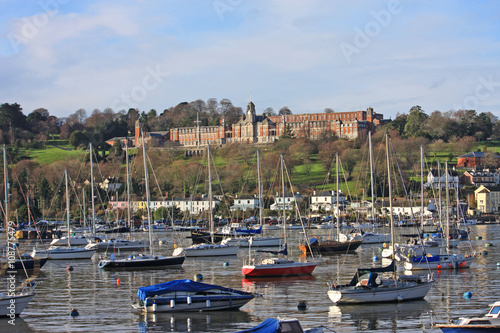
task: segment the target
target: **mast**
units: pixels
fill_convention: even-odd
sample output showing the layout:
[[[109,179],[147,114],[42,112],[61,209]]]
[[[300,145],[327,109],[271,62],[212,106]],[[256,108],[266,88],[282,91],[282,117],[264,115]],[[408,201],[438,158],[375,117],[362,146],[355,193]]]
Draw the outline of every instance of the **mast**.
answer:
[[[147,208],[148,225],[149,243],[150,254],[154,256],[153,250],[152,233],[150,205],[150,198],[149,189],[147,161],[145,147],[144,133],[145,132],[141,131],[142,139],[143,156],[144,162],[145,184]]]
[[[71,245],[70,240],[70,203],[69,199],[68,180],[68,173],[66,168],[65,171],[65,175],[66,195],[66,201],[67,221],[67,239],[68,247],[72,246]]]
[[[284,170],[284,165],[283,154],[280,155],[281,160],[282,176],[282,182],[283,198],[282,196],[283,202],[283,221],[284,241],[284,245],[286,246],[287,241],[286,232],[286,220],[285,201],[285,189]]]
[[[438,194],[438,198],[439,202],[438,209],[438,213],[439,223],[442,229],[442,205],[441,190],[442,192],[441,185],[441,175],[440,166],[440,162],[438,159],[438,189],[439,187]]]
[[[423,228],[424,224],[424,191],[423,187],[424,183],[424,160],[423,147],[421,144],[420,148],[421,166],[421,228]]]
[[[93,158],[92,143],[90,143],[90,156],[91,176],[91,193],[92,199],[91,197],[92,209],[92,234],[94,235],[96,234],[95,219],[95,204],[94,185],[93,166]]]
[[[209,223],[210,231],[211,243],[214,243],[214,231],[212,205],[212,194],[211,173],[211,166],[210,151],[209,144],[207,141],[207,145],[208,165],[208,171],[209,191],[209,199],[208,197],[209,203]]]
[[[446,181],[445,185],[446,191],[446,225],[445,229],[446,235],[445,233],[446,243],[446,250],[448,254],[449,252],[449,186],[448,167],[448,161],[446,161],[445,164],[445,173],[446,173],[445,177]]]
[[[4,179],[5,199],[5,231],[8,236],[9,226],[9,188],[8,177],[7,158],[6,145],[3,145],[3,153],[4,173]]]
[[[386,148],[387,160],[388,180],[389,194],[390,216],[390,220],[391,239],[392,255],[392,259],[395,259],[395,252],[394,231],[393,211],[392,196],[392,184],[391,180],[390,163],[389,142],[389,135],[387,131],[386,134]]]
[[[337,217],[336,221],[337,237],[337,241],[340,241],[340,224],[339,220],[340,218],[339,199],[339,157],[337,152],[336,155],[336,211]]]
[[[128,223],[127,223],[130,229],[132,227],[131,223],[131,219],[130,200],[130,190],[129,171],[129,160],[128,141],[128,135],[126,138],[126,178],[127,198],[127,209]]]
[[[259,215],[260,225],[262,228],[263,222],[262,201],[262,188],[261,179],[260,160],[260,153],[258,149],[257,152],[257,160],[258,182],[258,186],[259,206]]]
[[[371,208],[372,220],[375,221],[375,217],[374,198],[375,197],[374,190],[374,183],[373,156],[373,151],[371,137],[371,132],[369,132],[369,147],[370,165],[370,169],[371,189]]]
[[[86,213],[85,196],[85,189],[83,186],[82,190],[83,204],[83,224],[85,229],[83,230],[86,230]]]

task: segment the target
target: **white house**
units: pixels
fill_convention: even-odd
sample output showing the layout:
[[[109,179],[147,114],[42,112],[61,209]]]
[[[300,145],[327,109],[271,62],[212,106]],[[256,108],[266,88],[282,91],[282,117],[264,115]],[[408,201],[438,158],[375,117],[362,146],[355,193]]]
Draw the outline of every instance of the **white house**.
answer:
[[[290,193],[285,193],[284,197],[278,193],[276,194],[275,201],[270,207],[271,210],[283,210],[283,205],[285,210],[291,210],[295,209],[295,202],[300,203],[303,201],[303,197],[297,192],[296,194]]]
[[[431,187],[434,189],[439,189],[437,188],[446,189],[446,174],[444,168],[438,171],[433,169],[430,170],[427,176],[427,183],[423,186],[427,187]],[[453,170],[448,170],[448,185],[450,189],[454,189],[458,188],[459,180],[458,173]]]
[[[231,211],[241,210],[244,211],[248,209],[255,209],[259,207],[259,199],[255,197],[248,195],[244,195],[240,196],[236,196],[234,200],[233,204],[230,208]]]
[[[337,195],[335,191],[323,191],[318,193],[314,192],[311,198],[310,206],[312,211],[317,211],[321,209],[325,211],[334,211],[336,207],[337,199]],[[339,190],[339,207],[345,207],[347,203],[345,195]]]

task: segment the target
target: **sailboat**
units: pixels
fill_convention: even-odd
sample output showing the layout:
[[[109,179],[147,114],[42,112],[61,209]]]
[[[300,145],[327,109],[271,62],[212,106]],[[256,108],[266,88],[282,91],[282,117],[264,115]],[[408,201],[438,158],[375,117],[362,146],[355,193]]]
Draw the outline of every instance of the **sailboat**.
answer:
[[[254,236],[253,234],[249,234],[245,236],[239,237],[229,237],[223,240],[223,244],[233,245],[238,245],[241,247],[269,247],[280,246],[282,239],[281,237],[263,236],[261,232],[259,236]],[[258,231],[262,230],[263,224],[263,209],[262,204],[263,200],[262,189],[261,177],[260,162],[260,153],[258,149],[256,153],[257,155],[258,186],[259,204],[259,219],[260,225]]]
[[[196,244],[185,248],[179,247],[176,248],[173,253],[174,256],[179,256],[183,255],[187,257],[203,257],[222,256],[237,255],[239,249],[239,245],[215,244],[213,243],[214,225],[212,207],[212,195],[211,172],[211,168],[210,147],[207,143],[208,170],[209,190],[209,194],[208,198],[209,202],[209,222],[210,232],[213,241],[209,244],[205,243],[200,244]]]
[[[246,278],[251,277],[265,277],[288,276],[306,275],[311,274],[317,266],[317,262],[298,262],[280,257],[274,257],[272,258],[268,258],[264,260],[259,264],[250,264],[242,266],[242,273]],[[283,209],[282,222],[284,234],[284,242],[282,250],[278,251],[260,251],[263,252],[268,252],[276,254],[282,254],[286,257],[288,253],[287,248],[286,225],[285,201],[283,200]],[[285,194],[284,167],[283,155],[281,155],[282,181],[283,198],[284,200]],[[250,262],[255,260],[250,258]],[[251,252],[249,248],[249,256]]]
[[[426,279],[422,277],[411,275],[402,275],[396,278],[396,267],[393,253],[391,264],[385,267],[377,268],[358,269],[349,284],[339,285],[329,282],[328,296],[333,303],[339,304],[362,303],[395,302],[421,299],[425,297],[434,283],[431,276]],[[391,242],[394,249],[394,222],[392,200],[392,184],[390,174],[389,136],[387,132],[386,137],[387,162],[389,193],[391,233]],[[383,272],[392,272],[392,277],[388,278],[381,278],[377,275]]]
[[[137,240],[118,238],[112,238],[102,239],[98,237],[94,237],[90,244],[94,245],[98,251],[109,251],[118,250],[122,251],[133,250],[140,250],[149,248],[150,245],[148,241],[141,240]],[[127,190],[127,211],[128,223],[127,228],[129,232],[131,227],[130,196],[130,187],[129,164],[128,139],[127,137],[126,142],[126,178],[127,182],[126,186]]]
[[[65,169],[66,200],[67,229],[68,234],[66,239],[67,241],[67,247],[52,246],[45,250],[39,250],[33,249],[32,254],[34,258],[37,254],[47,256],[51,259],[57,260],[74,259],[90,259],[94,255],[97,250],[96,248],[79,247],[71,246],[70,239],[70,205],[68,179],[68,173]]]
[[[375,191],[374,192],[375,186],[374,180],[373,159],[373,150],[371,136],[371,132],[369,132],[369,147],[370,165],[371,201],[371,218],[373,222],[371,226],[375,225]],[[382,233],[377,233],[373,231],[362,231],[362,238],[364,244],[370,244],[383,243],[390,242],[391,236],[390,234]]]
[[[359,237],[351,238],[340,232],[340,219],[339,196],[339,157],[337,152],[336,157],[336,224],[337,236],[335,240],[321,240],[315,237],[314,237],[309,240],[309,244],[300,244],[299,247],[303,253],[313,253],[317,254],[321,253],[346,252],[351,252],[356,250],[364,241]]]
[[[446,246],[446,253],[442,254],[437,254],[425,253],[420,256],[413,256],[409,258],[405,258],[404,266],[406,270],[439,269],[445,269],[468,268],[474,261],[475,257],[475,253],[463,255],[455,253],[451,253],[450,249],[449,224],[450,224],[449,217],[449,195],[448,162],[445,163],[446,181],[446,203],[447,207],[446,216],[445,234]]]
[[[8,317],[12,319],[21,314],[35,295],[34,290],[35,284],[26,283],[21,290],[9,290],[5,293],[0,293],[0,317]],[[11,235],[9,231],[12,227],[9,222],[9,206],[8,175],[6,153],[6,147],[4,144],[3,149],[4,175],[5,199],[5,231],[7,247],[11,251],[12,239],[8,237]],[[17,261],[15,260],[15,251],[14,254],[5,258],[2,258],[2,271],[8,271],[9,275],[16,273],[13,262]],[[9,285],[11,284],[11,280],[9,277]],[[5,260],[5,269],[3,268]]]
[[[161,269],[163,268],[182,265],[185,259],[185,256],[167,256],[155,255],[153,249],[151,221],[150,200],[147,162],[145,146],[144,135],[142,132],[142,144],[144,163],[144,167],[146,191],[148,223],[149,243],[150,245],[149,250],[149,254],[144,254],[142,253],[134,255],[130,255],[129,257],[121,259],[115,259],[114,254],[111,254],[110,259],[106,260],[101,260],[98,265],[99,268],[107,270],[116,269],[129,269],[133,270],[140,269]]]

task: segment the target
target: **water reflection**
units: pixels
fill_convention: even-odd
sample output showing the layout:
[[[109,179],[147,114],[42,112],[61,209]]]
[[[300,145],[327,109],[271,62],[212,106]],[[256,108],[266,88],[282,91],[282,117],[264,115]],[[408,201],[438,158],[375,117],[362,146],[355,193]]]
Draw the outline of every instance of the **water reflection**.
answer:
[[[148,332],[211,332],[234,331],[238,330],[242,327],[241,323],[247,323],[251,320],[251,316],[246,312],[237,310],[232,311],[196,312],[174,313],[140,314],[139,331]]]

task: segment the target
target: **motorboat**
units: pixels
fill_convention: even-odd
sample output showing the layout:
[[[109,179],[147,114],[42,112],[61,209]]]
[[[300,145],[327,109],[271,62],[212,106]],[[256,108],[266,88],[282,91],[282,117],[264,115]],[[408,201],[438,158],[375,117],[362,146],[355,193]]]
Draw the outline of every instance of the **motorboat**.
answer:
[[[106,270],[111,270],[116,269],[129,270],[152,269],[162,269],[170,267],[181,266],[186,258],[182,256],[163,256],[159,255],[143,254],[131,255],[125,258],[115,259],[114,254],[111,254],[110,259],[100,261],[97,267]]]
[[[422,299],[426,296],[433,284],[432,277],[425,278],[415,275],[402,275],[396,278],[392,277],[388,278],[379,277],[379,273],[386,272],[395,272],[395,264],[393,260],[389,266],[378,268],[361,268],[357,270],[350,283],[343,285],[338,285],[333,283],[329,283],[329,288],[328,295],[331,301],[336,304],[374,303],[385,302],[396,302]]]
[[[462,317],[448,324],[437,324],[436,327],[441,329],[442,332],[466,332],[470,333],[481,332],[500,332],[500,302],[498,301],[494,303],[489,305],[490,307],[489,312],[485,316],[481,317]]]
[[[279,333],[283,332],[292,333],[320,333],[325,332],[321,326],[316,328],[308,329],[304,330],[301,325],[298,319],[294,318],[286,318],[282,319],[278,318],[267,318],[260,324],[256,326],[249,329],[236,332],[234,333]]]
[[[450,269],[465,268],[469,268],[474,261],[474,255],[450,254],[427,254],[425,255],[405,258],[404,266],[405,270],[413,270],[442,269]]]
[[[188,279],[176,280],[145,287],[140,287],[137,294],[139,298],[139,304],[132,305],[133,307],[147,313],[186,311],[204,311],[225,310],[238,309],[254,298],[252,293],[216,285],[193,281]]]

